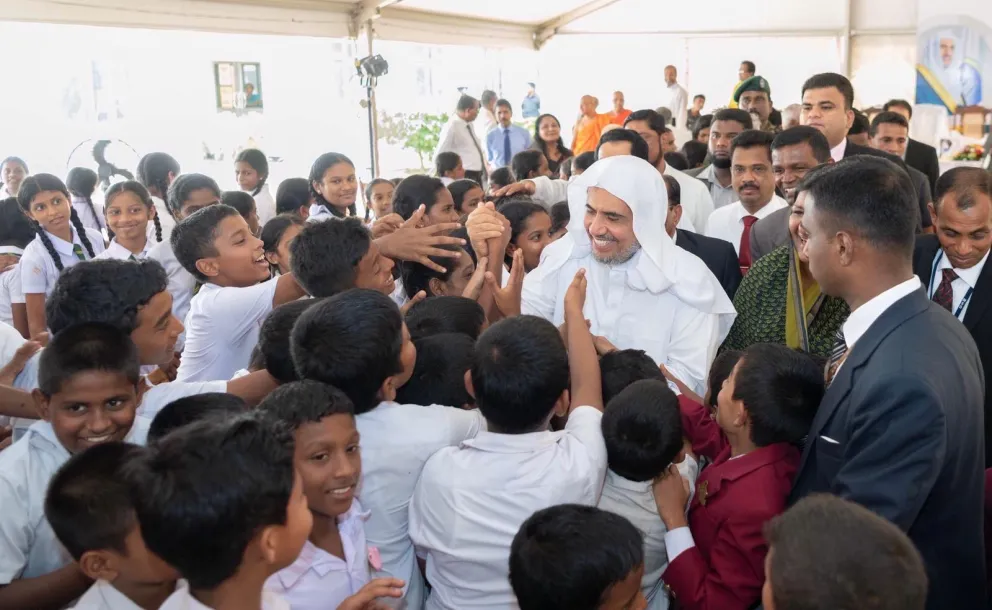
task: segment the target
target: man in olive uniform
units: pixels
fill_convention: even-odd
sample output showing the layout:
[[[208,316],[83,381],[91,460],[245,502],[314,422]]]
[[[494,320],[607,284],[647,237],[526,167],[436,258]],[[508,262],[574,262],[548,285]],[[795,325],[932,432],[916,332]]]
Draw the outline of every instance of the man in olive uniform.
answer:
[[[741,82],[734,93],[734,99],[740,109],[747,111],[756,119],[755,124],[760,125],[759,129],[772,133],[776,133],[780,130],[769,119],[773,112],[770,87],[766,79],[758,75],[754,75]]]

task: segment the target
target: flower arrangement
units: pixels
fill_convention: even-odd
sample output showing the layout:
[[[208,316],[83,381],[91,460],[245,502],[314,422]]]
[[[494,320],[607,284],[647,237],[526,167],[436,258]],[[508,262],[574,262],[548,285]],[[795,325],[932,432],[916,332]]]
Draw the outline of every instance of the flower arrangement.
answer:
[[[958,161],[978,161],[982,159],[985,152],[983,147],[978,144],[969,144],[961,150],[953,155],[953,160]]]

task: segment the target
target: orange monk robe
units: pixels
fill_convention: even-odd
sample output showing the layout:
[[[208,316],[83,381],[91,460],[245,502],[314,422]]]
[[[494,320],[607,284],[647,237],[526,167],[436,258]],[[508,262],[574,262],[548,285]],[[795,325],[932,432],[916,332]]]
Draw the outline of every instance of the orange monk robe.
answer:
[[[611,123],[611,116],[604,114],[598,114],[591,118],[583,116],[581,124],[577,128],[574,135],[571,149],[576,156],[584,152],[595,152],[597,148],[603,127]]]
[[[632,113],[632,111],[628,109],[623,109],[620,113],[610,112],[608,116],[610,117],[610,122],[618,125],[622,127],[627,119]]]

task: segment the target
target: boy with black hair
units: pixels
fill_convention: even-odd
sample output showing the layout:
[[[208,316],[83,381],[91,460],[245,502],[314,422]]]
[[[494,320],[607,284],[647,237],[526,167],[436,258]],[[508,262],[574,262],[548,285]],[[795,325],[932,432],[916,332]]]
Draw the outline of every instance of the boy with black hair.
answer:
[[[301,379],[317,380],[340,389],[354,404],[357,428],[362,438],[364,476],[360,501],[372,513],[366,524],[367,541],[380,551],[384,571],[407,582],[405,593],[406,608],[420,608],[423,602],[423,581],[408,533],[408,506],[424,463],[437,451],[475,437],[486,424],[478,412],[439,406],[404,405],[395,402],[397,389],[407,382],[415,369],[416,350],[397,306],[389,297],[377,291],[352,289],[323,300],[303,314],[292,329],[291,353]]]
[[[602,381],[604,404],[608,404],[619,393],[636,381],[651,379],[665,382],[665,378],[658,366],[643,350],[626,349],[611,351],[601,356],[599,364]]]
[[[473,395],[489,429],[473,439],[438,451],[426,462],[410,506],[410,537],[421,556],[426,557],[426,577],[433,587],[427,609],[480,607],[495,608],[513,607],[515,599],[507,578],[508,562],[513,535],[533,512],[559,503],[597,504],[606,472],[606,451],[600,427],[603,407],[598,362],[592,337],[582,315],[586,285],[585,270],[579,270],[565,296],[568,350],[558,330],[550,322],[530,315],[507,318],[489,328],[478,340],[465,388]],[[569,415],[562,432],[549,431],[550,418]]]
[[[607,405],[602,421],[602,429],[607,451],[609,468],[598,507],[626,518],[640,531],[644,544],[644,568],[642,590],[651,610],[666,610],[670,601],[660,579],[668,564],[665,544],[666,526],[658,517],[658,509],[654,499],[653,484],[656,479],[667,474],[671,465],[675,465],[681,478],[688,483],[691,498],[698,469],[697,460],[684,454],[682,431],[677,397],[664,380],[649,377],[634,382],[616,394]]]
[[[292,433],[283,426],[276,426],[257,413],[248,413],[228,419],[200,421],[166,436],[126,465],[125,474],[134,489],[133,500],[143,536],[149,549],[177,569],[190,586],[178,589],[161,605],[161,610],[200,608],[252,610],[284,608],[286,604],[271,593],[262,593],[266,578],[293,563],[311,531],[312,519],[293,460],[294,443]]]
[[[189,396],[178,399],[168,404],[157,413],[151,422],[148,433],[148,442],[153,443],[175,430],[205,419],[214,417],[223,418],[243,413],[249,410],[247,403],[241,398],[232,394],[209,392]]]
[[[186,320],[187,330],[186,344],[177,374],[177,381],[200,381],[216,379],[230,379],[236,371],[248,365],[252,350],[258,341],[259,327],[262,321],[274,307],[296,300],[306,294],[290,273],[270,279],[270,266],[265,258],[262,241],[253,235],[243,217],[232,207],[221,204],[202,209],[177,224],[170,238],[178,260],[202,285],[192,299]]]
[[[723,386],[742,357],[744,352],[733,350],[726,350],[718,354],[711,365],[708,375],[705,394],[700,400],[684,391],[678,397],[683,431],[694,431],[688,439],[693,453],[709,461],[715,459],[727,446],[727,440],[715,419],[718,397]],[[818,365],[821,370],[824,366]]]
[[[122,467],[127,461],[141,452],[139,447],[125,443],[111,442],[92,447],[70,458],[52,478],[45,501],[45,516],[59,540],[71,555],[83,573],[95,582],[77,602],[75,608],[82,610],[157,610],[175,590],[178,576],[176,571],[148,550],[144,542],[134,511],[129,488],[121,476]]]
[[[466,392],[465,377],[470,367],[475,342],[470,336],[459,333],[443,333],[424,337],[414,341],[417,352],[416,364],[412,376],[397,392],[397,401],[403,404],[435,404],[467,409],[474,408],[474,399]]]
[[[315,297],[328,297],[352,288],[372,289],[389,295],[396,289],[392,273],[394,262],[382,254],[369,231],[358,218],[344,218],[321,223],[308,223],[290,246],[292,271],[308,294]]]
[[[279,306],[272,310],[265,319],[261,326],[257,346],[260,358],[265,370],[279,383],[283,384],[299,380],[290,352],[291,346],[291,335],[292,329],[299,317],[312,306],[320,302],[320,299],[309,298],[296,300]],[[327,223],[315,223],[318,225]]]
[[[172,296],[167,290],[165,274],[158,263],[147,260],[135,262],[114,260],[98,260],[68,268],[60,276],[46,303],[46,314],[50,329],[55,333],[76,324],[98,322],[109,324],[128,334],[137,348],[141,364],[173,368],[177,338],[185,327],[173,314]],[[164,382],[148,375],[142,382],[142,398],[138,413],[151,419],[166,405],[180,398],[210,392],[226,392],[239,396],[251,405],[256,404],[278,385],[268,373],[262,372],[237,379],[195,382]],[[28,388],[36,387],[35,374],[25,380]]]
[[[928,583],[923,561],[918,550],[899,527],[858,504],[827,494],[815,494],[802,499],[789,509],[766,524],[763,532],[770,546],[764,566],[766,576],[762,592],[764,610],[836,610],[842,608],[871,608],[875,610],[923,610],[926,603]]]
[[[648,606],[639,587],[645,570],[641,535],[634,526],[623,517],[593,507],[570,504],[563,504],[540,510],[527,519],[513,538],[509,562],[509,579],[520,610],[644,610]]]
[[[361,476],[362,461],[359,446],[360,436],[356,427],[352,402],[340,390],[317,381],[290,382],[275,391],[258,407],[259,412],[292,430],[295,436],[294,461],[314,524],[309,538],[294,563],[268,579],[265,589],[278,593],[296,610],[321,610],[337,607],[362,589],[375,587],[385,582],[371,584],[370,557],[363,524],[368,516],[355,496]],[[389,597],[402,597],[403,580],[390,579],[393,589]]]
[[[41,355],[39,366],[39,387],[32,392],[35,404],[43,420],[32,424],[22,439],[0,453],[0,569],[0,608],[60,608],[80,596],[91,583],[58,542],[44,515],[44,501],[48,483],[58,468],[73,455],[95,445],[115,441],[144,444],[149,422],[136,415],[139,398],[139,368],[137,350],[126,334],[110,326],[95,323],[75,326],[55,335]]]
[[[654,494],[660,516],[669,532],[664,536],[669,563],[663,577],[685,610],[712,608],[747,610],[760,600],[767,543],[761,535],[765,522],[784,511],[800,459],[798,445],[805,438],[824,392],[823,371],[805,354],[777,344],[756,344],[747,349],[718,394],[715,419],[726,439],[726,446],[700,475],[687,518],[688,490],[674,468],[656,482]],[[701,431],[689,428],[686,433],[696,446]]]
[[[434,296],[413,304],[405,314],[405,321],[412,337],[415,341],[431,335],[446,333],[461,333],[475,341],[487,325],[486,315],[481,305],[475,300],[458,296]]]

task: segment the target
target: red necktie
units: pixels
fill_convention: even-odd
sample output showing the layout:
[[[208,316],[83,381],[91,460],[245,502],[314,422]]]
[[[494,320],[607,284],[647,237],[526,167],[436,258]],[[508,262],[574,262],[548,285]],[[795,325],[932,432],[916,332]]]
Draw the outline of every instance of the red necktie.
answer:
[[[744,229],[740,240],[739,257],[739,262],[742,275],[746,274],[751,266],[750,235],[752,226],[759,218],[749,215],[742,218]]]
[[[951,312],[953,297],[952,282],[958,277],[953,269],[944,269],[942,279],[933,297],[933,301],[947,310]]]

